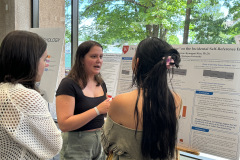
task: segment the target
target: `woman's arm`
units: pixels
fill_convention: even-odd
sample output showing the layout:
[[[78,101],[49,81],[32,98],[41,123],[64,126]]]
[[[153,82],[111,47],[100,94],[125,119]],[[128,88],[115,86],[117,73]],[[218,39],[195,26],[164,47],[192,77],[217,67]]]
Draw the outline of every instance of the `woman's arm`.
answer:
[[[74,115],[75,103],[75,98],[71,96],[65,95],[60,95],[56,97],[56,108],[57,116],[59,127],[63,132],[71,131],[80,128],[89,122],[97,116],[97,113],[94,108],[88,110],[80,114]],[[107,99],[101,103],[97,106],[96,106],[99,111],[100,114],[103,114],[107,113],[110,103],[108,99]]]

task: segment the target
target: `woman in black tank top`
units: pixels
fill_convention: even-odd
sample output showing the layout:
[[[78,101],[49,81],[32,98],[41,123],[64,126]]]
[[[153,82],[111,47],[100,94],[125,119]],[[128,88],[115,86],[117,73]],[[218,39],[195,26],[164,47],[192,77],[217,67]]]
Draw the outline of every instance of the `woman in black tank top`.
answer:
[[[104,122],[104,116],[108,111],[111,102],[107,98],[107,91],[106,86],[101,77],[100,72],[101,67],[103,62],[102,58],[103,56],[103,50],[102,46],[98,43],[94,41],[84,41],[78,48],[76,54],[75,62],[70,72],[67,77],[62,80],[57,90],[56,95],[56,106],[57,116],[59,127],[63,133],[63,147],[61,153],[61,159],[104,159],[105,157],[100,141],[100,132],[99,130],[102,126]]]

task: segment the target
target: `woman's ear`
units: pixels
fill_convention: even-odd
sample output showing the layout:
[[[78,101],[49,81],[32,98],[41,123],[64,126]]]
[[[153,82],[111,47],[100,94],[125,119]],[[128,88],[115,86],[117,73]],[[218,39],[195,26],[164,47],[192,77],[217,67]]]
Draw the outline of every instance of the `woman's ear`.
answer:
[[[139,58],[137,58],[135,62],[134,68],[133,69],[134,74],[137,70],[139,62]]]
[[[80,59],[81,65],[84,66],[84,62],[83,59]]]
[[[137,58],[136,61],[136,67],[138,67],[139,62],[139,58]]]

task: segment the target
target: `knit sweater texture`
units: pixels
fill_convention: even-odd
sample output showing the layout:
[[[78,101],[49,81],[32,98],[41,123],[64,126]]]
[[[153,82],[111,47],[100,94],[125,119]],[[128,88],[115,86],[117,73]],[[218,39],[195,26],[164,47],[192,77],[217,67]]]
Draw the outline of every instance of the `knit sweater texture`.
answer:
[[[59,131],[48,110],[47,103],[38,92],[32,89],[27,88],[20,84],[0,83],[0,149],[0,160],[28,160],[45,159],[49,159],[53,157],[61,150],[62,144],[61,132]]]

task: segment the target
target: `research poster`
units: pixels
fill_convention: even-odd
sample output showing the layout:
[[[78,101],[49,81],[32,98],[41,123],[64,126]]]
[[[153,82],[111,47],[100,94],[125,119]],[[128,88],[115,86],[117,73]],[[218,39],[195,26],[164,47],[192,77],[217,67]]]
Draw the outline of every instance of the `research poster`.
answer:
[[[106,84],[107,88],[107,92],[109,96],[115,97],[117,88],[118,76],[119,71],[120,67],[121,54],[117,54],[105,53],[103,55],[103,63],[101,69],[101,74],[103,79]]]
[[[181,146],[198,150],[198,151],[233,160],[239,159],[239,151],[240,105],[240,45],[219,45],[207,44],[205,45],[178,45],[172,46],[180,52],[181,60],[180,69],[175,70],[171,82],[173,89],[181,95],[183,103],[183,108],[179,124],[178,145]]]
[[[183,105],[179,122],[178,145],[184,147],[220,157],[234,160],[239,159],[240,125],[240,45],[235,45],[198,44],[194,45],[174,45],[173,47],[179,51],[181,56],[180,69],[174,69],[173,76],[169,75],[168,79],[169,83],[169,87],[178,93],[182,97]],[[132,67],[131,62],[136,50],[136,46],[123,46],[123,50],[120,67],[117,94],[118,94],[130,91],[134,88],[130,88],[132,81]]]
[[[54,102],[54,98],[56,90],[56,88],[58,80],[58,76],[60,64],[60,59],[62,55],[64,43],[65,29],[63,28],[31,28],[30,31],[39,34],[47,43],[47,52],[48,56],[46,61],[47,65],[45,68],[45,70],[41,79],[39,87],[43,96],[46,100],[47,102],[52,103]]]
[[[136,87],[131,87],[132,85],[132,59],[135,54],[137,46],[135,45],[126,45],[128,46],[123,46],[122,51],[121,61],[120,65],[119,78],[118,76],[117,92],[116,90],[117,95],[123,93],[128,92],[134,89]]]

